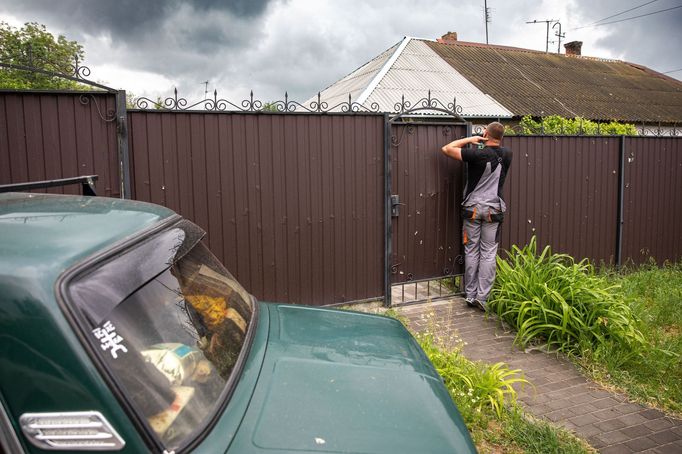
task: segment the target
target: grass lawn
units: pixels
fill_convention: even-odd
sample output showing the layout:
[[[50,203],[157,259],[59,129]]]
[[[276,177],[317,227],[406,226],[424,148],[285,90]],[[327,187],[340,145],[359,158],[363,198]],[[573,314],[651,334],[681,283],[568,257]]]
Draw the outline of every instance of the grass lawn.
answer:
[[[617,272],[609,270],[603,272],[609,282],[620,286],[624,299],[638,319],[638,327],[647,341],[647,345],[638,355],[630,356],[616,344],[608,344],[584,356],[578,362],[589,374],[602,383],[613,385],[623,390],[635,400],[653,405],[682,417],[682,263],[666,265],[660,268],[648,264],[637,268],[625,268]]]

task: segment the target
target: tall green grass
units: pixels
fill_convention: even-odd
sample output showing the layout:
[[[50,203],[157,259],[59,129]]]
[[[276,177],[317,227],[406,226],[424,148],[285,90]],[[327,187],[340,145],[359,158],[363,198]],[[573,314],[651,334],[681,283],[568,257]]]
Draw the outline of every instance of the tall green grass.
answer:
[[[626,391],[634,399],[655,405],[671,413],[682,415],[682,263],[673,264],[667,263],[659,267],[652,263],[636,267],[628,267],[617,270],[604,270],[603,275],[609,282],[620,286],[625,300],[640,320],[639,326],[649,343],[640,356],[623,359],[620,346],[616,344],[608,345],[584,355],[581,365],[598,380],[608,382]]]
[[[532,238],[530,243],[522,249],[514,245],[505,259],[498,258],[498,275],[488,306],[517,331],[516,342],[521,345],[540,344],[567,353],[593,378],[627,393],[632,399],[657,406],[671,413],[682,415],[682,264],[667,264],[658,268],[655,263],[633,268],[607,269],[598,272],[585,260],[578,262],[566,254],[554,254],[548,246],[538,253],[536,239]]]
[[[538,254],[536,237],[533,237],[528,245],[522,248],[515,246],[508,252],[506,260],[498,258],[496,283],[489,302],[489,308],[517,330],[516,342],[524,346],[532,342],[545,343],[548,348],[570,353],[578,353],[582,350],[613,342],[627,346],[627,355],[638,355],[646,341],[637,326],[637,319],[631,309],[623,300],[618,285],[610,283],[602,276],[598,275],[587,260],[576,262],[570,255],[553,253],[548,245]]]

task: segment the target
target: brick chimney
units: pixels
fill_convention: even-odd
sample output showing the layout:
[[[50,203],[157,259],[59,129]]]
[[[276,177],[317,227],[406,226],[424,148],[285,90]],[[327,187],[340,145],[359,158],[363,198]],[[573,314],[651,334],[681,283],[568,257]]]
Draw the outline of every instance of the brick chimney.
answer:
[[[581,49],[583,42],[581,41],[574,41],[564,44],[565,50],[566,55],[575,55],[580,56],[581,54]]]
[[[441,43],[450,44],[456,43],[458,39],[457,36],[457,32],[450,32],[450,31],[444,35],[440,38],[437,39],[437,42]]]

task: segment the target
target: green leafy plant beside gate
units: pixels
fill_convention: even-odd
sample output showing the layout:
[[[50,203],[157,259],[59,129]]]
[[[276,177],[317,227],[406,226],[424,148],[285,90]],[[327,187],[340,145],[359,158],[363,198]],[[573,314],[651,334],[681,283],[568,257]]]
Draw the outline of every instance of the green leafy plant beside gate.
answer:
[[[489,304],[491,310],[517,330],[516,342],[524,346],[533,343],[544,343],[548,348],[579,355],[585,349],[593,350],[602,345],[617,343],[624,347],[628,355],[637,355],[645,343],[644,337],[637,327],[637,320],[631,309],[624,301],[617,285],[609,284],[604,277],[597,275],[587,260],[577,262],[567,254],[554,254],[548,245],[538,254],[537,241],[534,236],[528,245],[522,248],[513,245],[506,259],[497,258],[498,276]]]
[[[529,115],[525,115],[521,120],[518,125],[513,127],[507,126],[505,129],[505,135],[535,135],[539,134],[554,135],[637,135],[638,133],[634,124],[622,123],[615,121],[599,123],[586,119],[578,117],[574,118],[565,118],[558,115],[553,115],[536,119]]]

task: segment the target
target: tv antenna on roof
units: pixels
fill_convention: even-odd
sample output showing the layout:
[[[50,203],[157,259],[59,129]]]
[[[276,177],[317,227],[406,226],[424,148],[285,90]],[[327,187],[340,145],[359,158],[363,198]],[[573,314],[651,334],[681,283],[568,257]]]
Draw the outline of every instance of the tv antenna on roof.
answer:
[[[487,0],[484,0],[484,6],[485,20],[486,40],[486,44],[489,44],[488,37],[488,25],[491,21],[491,10],[487,5]]]
[[[562,28],[561,24],[558,20],[556,22],[552,27],[553,30],[558,24],[558,31],[554,33],[556,34],[554,35],[558,37],[558,42],[557,53],[560,54],[561,41],[563,37],[564,39],[566,34],[561,32]]]
[[[550,24],[554,23],[559,21],[552,19],[548,20],[535,20],[526,22],[526,24],[543,23],[547,24],[546,25],[547,30],[546,37],[546,53],[548,52],[549,40],[549,30]]]
[[[207,99],[208,89],[208,85],[209,81],[208,80],[203,82],[199,83],[205,85],[205,98],[203,99]]]

